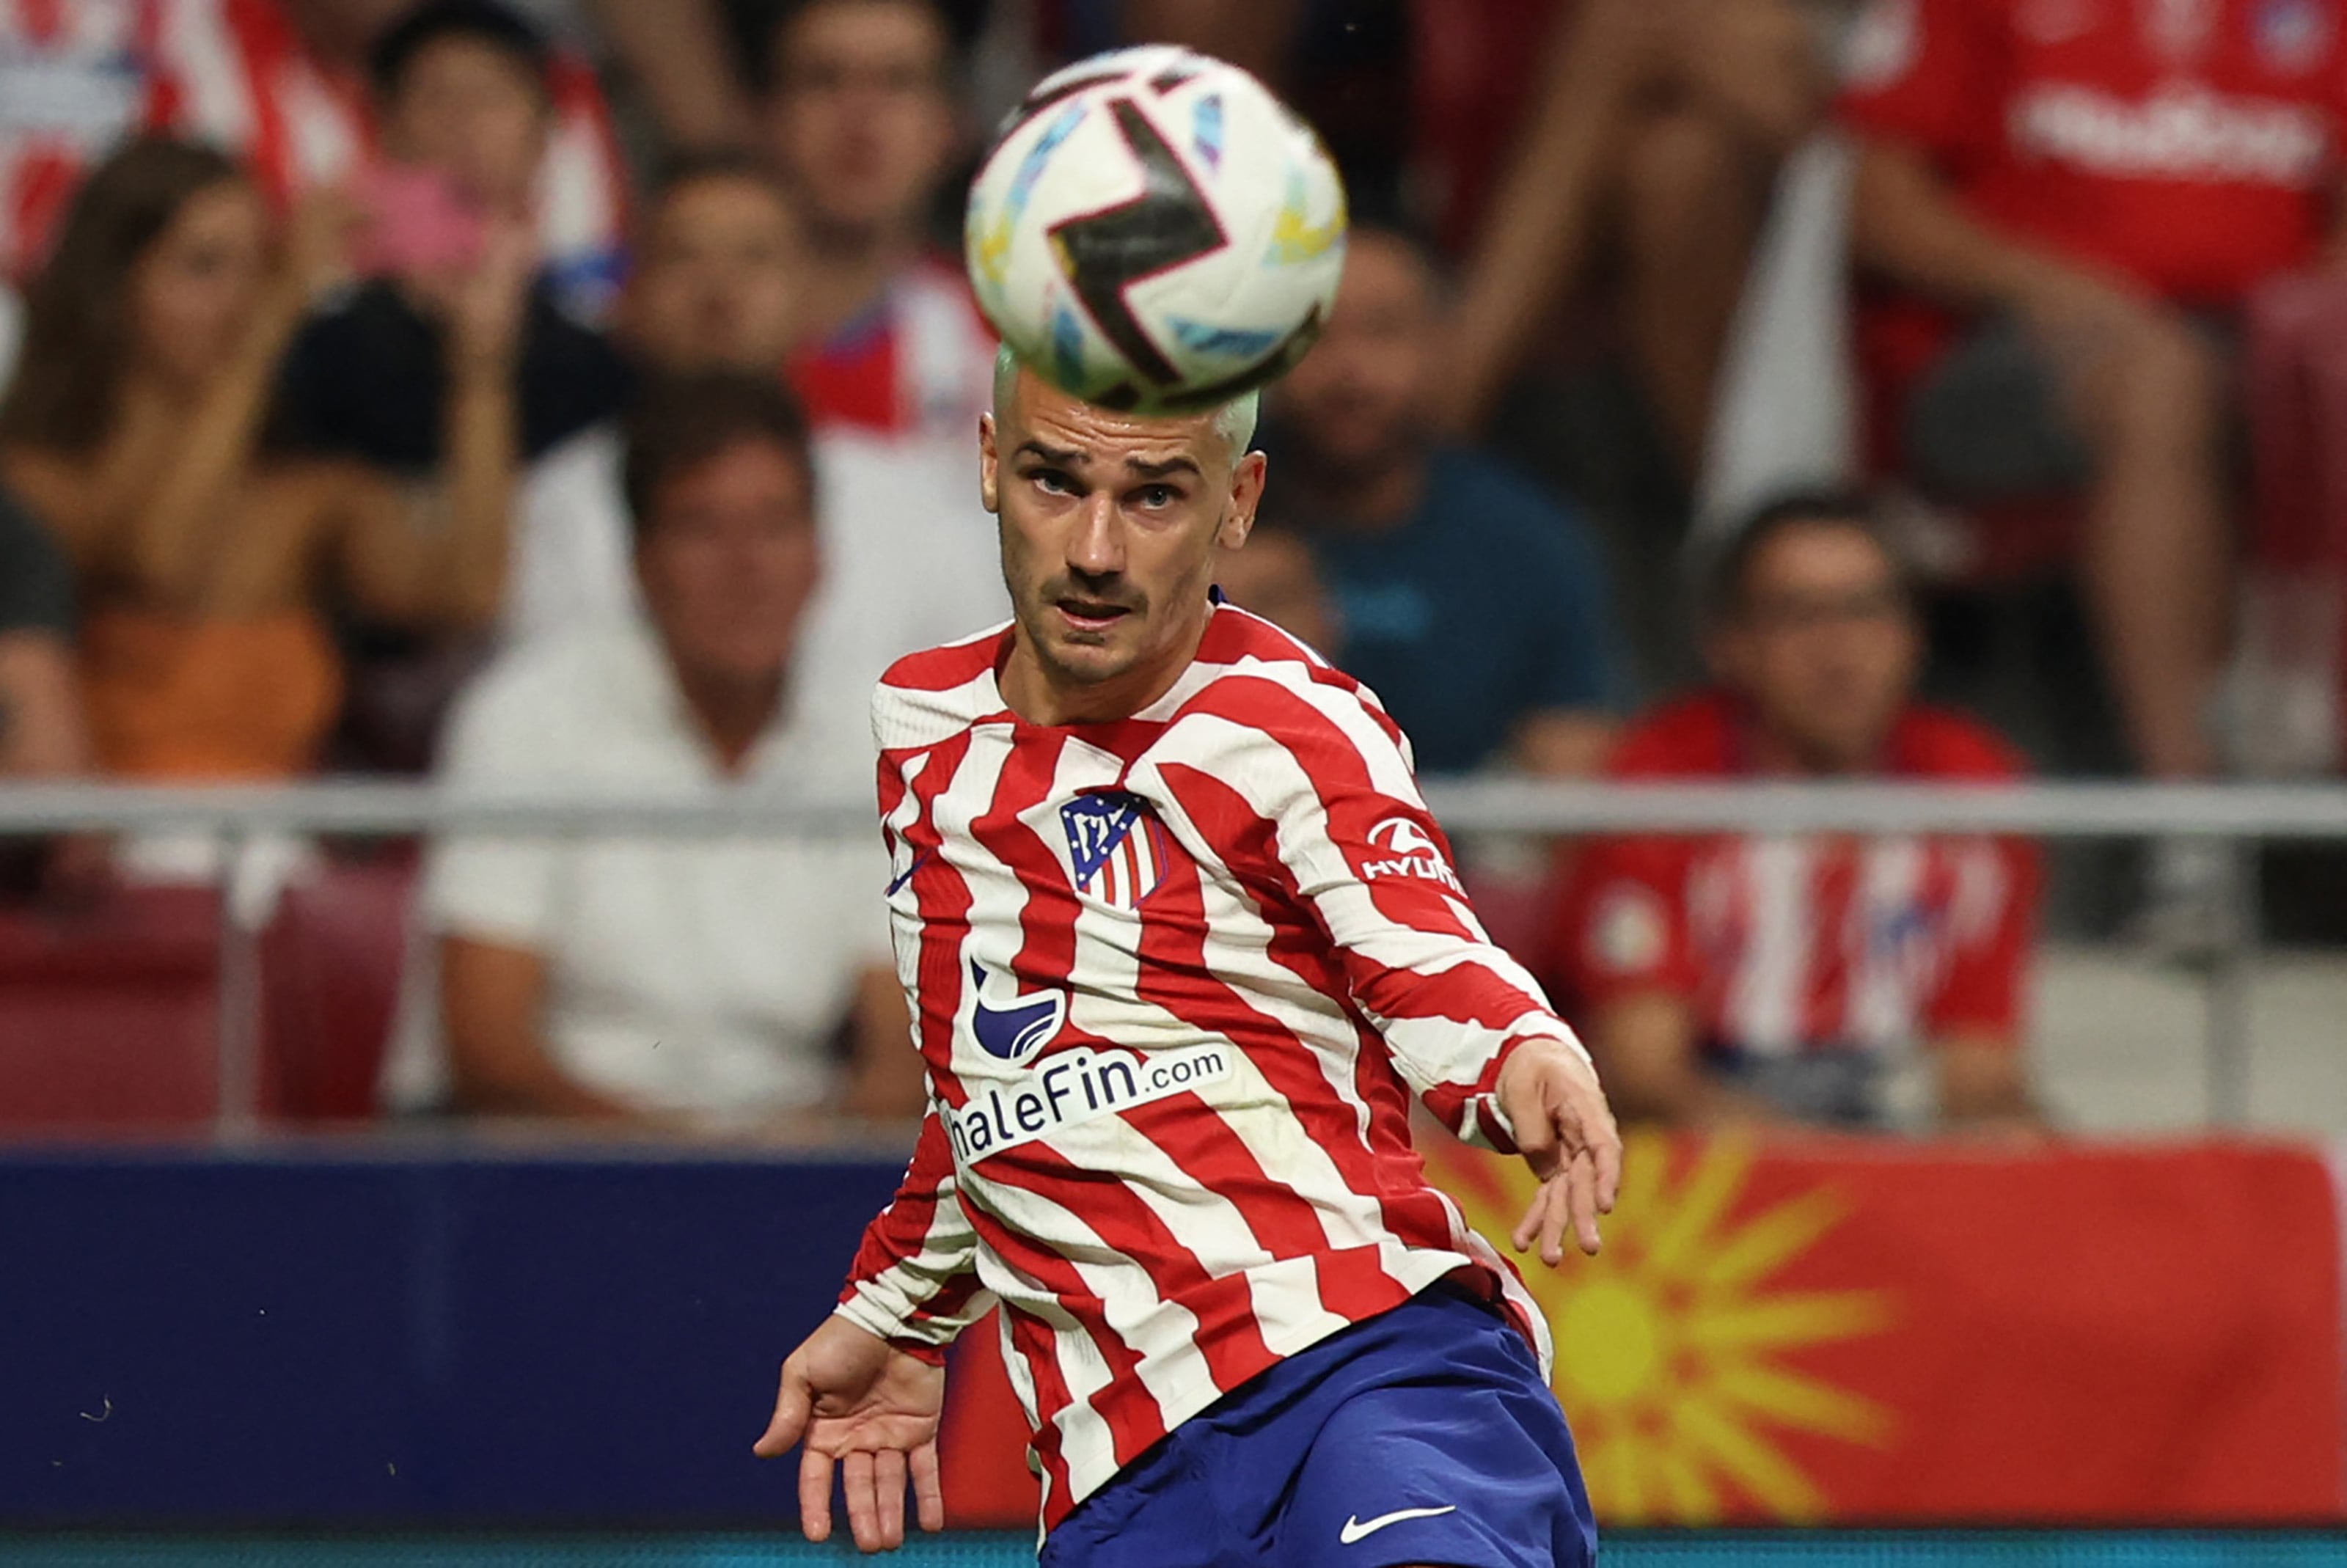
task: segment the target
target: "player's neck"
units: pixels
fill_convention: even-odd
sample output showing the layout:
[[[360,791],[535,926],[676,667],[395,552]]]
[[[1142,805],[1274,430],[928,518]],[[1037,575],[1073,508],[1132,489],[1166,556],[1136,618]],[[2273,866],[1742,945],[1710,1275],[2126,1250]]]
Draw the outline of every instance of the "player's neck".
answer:
[[[1202,603],[1194,624],[1159,655],[1145,659],[1115,676],[1098,682],[1079,682],[1054,669],[1037,654],[1023,627],[1014,628],[1012,646],[997,680],[1005,704],[1023,722],[1046,727],[1114,723],[1142,712],[1169,692],[1195,659],[1212,608]]]

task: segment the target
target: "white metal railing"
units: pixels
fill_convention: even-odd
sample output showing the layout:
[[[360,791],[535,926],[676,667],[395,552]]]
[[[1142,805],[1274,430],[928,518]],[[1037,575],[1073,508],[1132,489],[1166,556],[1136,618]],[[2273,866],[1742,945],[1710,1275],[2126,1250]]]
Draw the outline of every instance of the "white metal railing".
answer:
[[[2081,839],[2188,836],[2260,841],[2347,840],[2347,785],[2053,784],[1960,785],[1682,784],[1624,785],[1506,779],[1428,780],[1425,792],[1436,814],[1452,832],[1551,835],[1630,831],[1854,832],[1866,834],[1991,832]],[[197,830],[242,835],[272,832],[389,836],[465,829],[516,834],[624,833],[684,836],[871,832],[875,811],[869,795],[800,800],[751,791],[718,795],[578,794],[544,790],[456,793],[423,784],[333,782],[295,786],[159,787],[92,784],[0,785],[0,835],[87,830],[141,832]]]
[[[2233,845],[2241,907],[2229,924],[2239,935],[2209,964],[2206,976],[2207,1096],[2212,1120],[2237,1122],[2246,1111],[2250,983],[2258,958],[2253,849],[2260,842],[2347,840],[2347,784],[1610,784],[1501,779],[1428,780],[1429,804],[1451,833],[1564,835],[1598,832],[2010,833],[2053,839],[2208,838]],[[93,784],[26,784],[0,786],[0,837],[64,832],[206,833],[232,853],[259,835],[405,836],[466,830],[528,836],[614,834],[646,836],[829,835],[874,832],[874,807],[868,797],[796,798],[746,790],[718,795],[593,795],[546,791],[457,792],[416,783],[330,782],[293,786],[161,787]],[[220,1136],[233,1140],[255,1125],[258,984],[253,933],[234,917],[223,919],[220,1030]]]

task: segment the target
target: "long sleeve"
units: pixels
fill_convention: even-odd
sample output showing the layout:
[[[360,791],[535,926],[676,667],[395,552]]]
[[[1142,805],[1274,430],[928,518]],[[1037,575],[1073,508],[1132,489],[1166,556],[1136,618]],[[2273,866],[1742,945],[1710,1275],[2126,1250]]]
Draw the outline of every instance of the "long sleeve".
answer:
[[[938,1362],[953,1338],[992,1307],[995,1298],[979,1285],[976,1269],[977,1238],[961,1205],[953,1158],[945,1129],[934,1105],[926,1118],[908,1168],[894,1199],[867,1227],[836,1309],[839,1314],[912,1354]]]
[[[1509,1051],[1536,1037],[1582,1049],[1531,975],[1484,932],[1452,867],[1449,845],[1419,794],[1404,740],[1380,708],[1343,683],[1269,675],[1261,680],[1224,680],[1183,715],[1152,751],[1151,771],[1191,835],[1259,896],[1294,907],[1320,927],[1340,959],[1351,1002],[1382,1037],[1399,1071],[1432,1113],[1464,1140],[1511,1149],[1513,1136],[1496,1102],[1496,1078]]]

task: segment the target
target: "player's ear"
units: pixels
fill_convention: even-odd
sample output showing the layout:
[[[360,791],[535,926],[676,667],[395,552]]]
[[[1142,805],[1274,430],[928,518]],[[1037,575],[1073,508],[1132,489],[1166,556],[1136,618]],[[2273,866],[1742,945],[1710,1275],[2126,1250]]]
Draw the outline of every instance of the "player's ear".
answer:
[[[995,423],[990,413],[981,413],[979,417],[979,472],[982,506],[991,514],[999,511],[998,456]]]
[[[1226,548],[1238,548],[1244,545],[1259,508],[1264,495],[1267,461],[1262,451],[1250,451],[1238,461],[1234,469],[1230,499],[1216,535],[1216,543]]]

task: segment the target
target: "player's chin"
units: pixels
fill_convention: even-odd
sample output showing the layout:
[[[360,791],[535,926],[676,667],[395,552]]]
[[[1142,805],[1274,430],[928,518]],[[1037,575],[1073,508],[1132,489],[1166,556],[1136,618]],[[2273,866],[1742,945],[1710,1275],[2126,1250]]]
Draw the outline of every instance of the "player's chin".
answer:
[[[1137,657],[1139,640],[1138,629],[1122,620],[1101,629],[1061,628],[1050,641],[1053,660],[1069,677],[1089,683],[1111,680],[1131,668]]]

